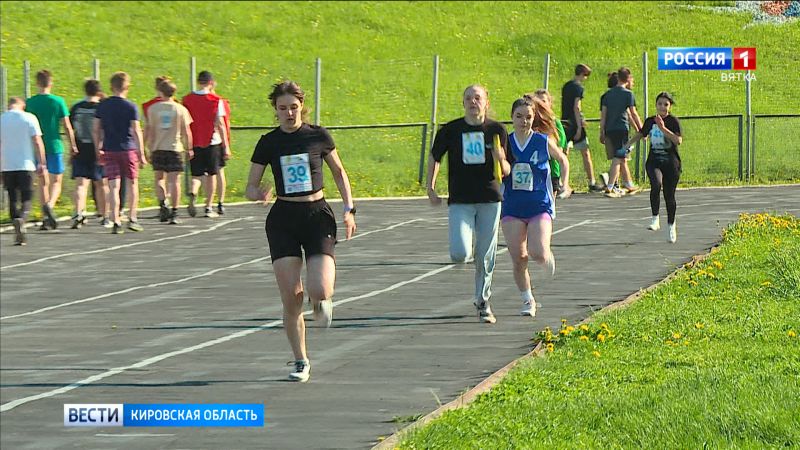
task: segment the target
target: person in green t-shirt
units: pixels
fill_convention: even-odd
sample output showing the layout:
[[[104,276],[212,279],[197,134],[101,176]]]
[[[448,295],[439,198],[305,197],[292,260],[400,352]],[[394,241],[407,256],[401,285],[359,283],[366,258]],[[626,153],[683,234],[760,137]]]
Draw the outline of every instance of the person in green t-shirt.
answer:
[[[69,109],[62,97],[51,94],[53,83],[52,73],[47,70],[41,70],[36,75],[38,94],[26,100],[26,111],[35,115],[39,122],[45,149],[48,173],[50,174],[49,183],[40,183],[40,191],[42,207],[45,217],[41,229],[45,231],[49,227],[54,229],[58,226],[52,211],[61,194],[63,175],[65,166],[62,154],[64,150],[60,134],[59,123],[63,124],[65,132],[68,137],[71,147],[70,157],[79,154],[69,116]]]
[[[557,160],[550,158],[551,179],[554,189],[554,195],[561,199],[569,198],[574,191],[570,188],[565,189],[560,183],[561,172],[561,167]],[[560,121],[554,117],[555,124],[558,136],[557,137],[559,149],[567,155],[567,143],[565,131]],[[539,99],[545,103],[547,107],[552,109],[552,105],[553,99],[551,94],[545,89],[537,89],[530,97]]]

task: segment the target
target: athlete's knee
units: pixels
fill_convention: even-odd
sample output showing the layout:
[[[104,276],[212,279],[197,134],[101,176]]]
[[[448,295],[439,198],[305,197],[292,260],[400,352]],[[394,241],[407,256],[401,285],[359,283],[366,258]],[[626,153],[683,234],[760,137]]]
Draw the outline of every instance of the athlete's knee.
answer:
[[[535,262],[539,264],[544,264],[546,261],[546,257],[544,253],[540,252],[532,252],[529,257]]]
[[[312,300],[322,300],[331,298],[334,294],[334,290],[333,286],[316,285],[318,286],[306,286],[307,292],[309,296]]]
[[[526,267],[529,261],[529,256],[526,254],[520,254],[522,255],[518,255],[512,256],[512,263],[514,267]]]

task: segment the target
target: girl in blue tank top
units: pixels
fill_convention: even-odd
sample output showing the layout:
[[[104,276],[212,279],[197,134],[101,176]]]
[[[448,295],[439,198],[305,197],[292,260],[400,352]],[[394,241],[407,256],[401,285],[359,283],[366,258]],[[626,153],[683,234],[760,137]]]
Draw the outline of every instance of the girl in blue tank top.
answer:
[[[569,190],[569,162],[555,141],[556,131],[552,113],[547,105],[539,99],[527,97],[516,100],[512,106],[512,118],[515,131],[509,136],[511,173],[503,179],[504,197],[501,213],[501,224],[513,265],[515,283],[519,289],[523,304],[520,315],[535,316],[536,304],[531,288],[530,276],[528,272],[528,260],[532,259],[540,264],[546,265],[553,276],[555,272],[555,260],[550,247],[552,232],[552,219],[556,216],[549,162],[552,157],[561,164],[561,181],[565,190]]]

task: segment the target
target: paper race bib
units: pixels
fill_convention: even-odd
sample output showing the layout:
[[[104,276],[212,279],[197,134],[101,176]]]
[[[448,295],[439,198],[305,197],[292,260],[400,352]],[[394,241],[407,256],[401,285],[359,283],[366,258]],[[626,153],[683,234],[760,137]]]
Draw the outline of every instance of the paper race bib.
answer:
[[[469,132],[467,133],[462,133],[462,160],[465,165],[485,164],[486,160],[485,153],[485,147],[484,132]]]
[[[161,129],[168,129],[172,128],[173,122],[173,113],[170,111],[163,111],[159,113],[159,124]]]
[[[304,154],[286,155],[280,157],[280,162],[284,185],[285,194],[308,192],[312,190],[311,172],[309,162],[309,153],[302,153]]]
[[[512,190],[534,191],[533,174],[530,165],[527,163],[515,163],[512,169]]]
[[[665,136],[659,128],[655,127],[650,131],[650,136],[651,146],[656,149],[665,149],[669,147],[669,145],[667,145]]]

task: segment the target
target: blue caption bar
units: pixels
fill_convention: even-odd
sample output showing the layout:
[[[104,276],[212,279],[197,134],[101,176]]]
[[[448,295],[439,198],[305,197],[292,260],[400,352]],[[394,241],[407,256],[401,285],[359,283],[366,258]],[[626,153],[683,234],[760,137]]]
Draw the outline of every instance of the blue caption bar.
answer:
[[[123,427],[264,427],[264,404],[123,404]]]
[[[732,70],[732,48],[704,47],[669,47],[667,48],[658,48],[658,70]]]

